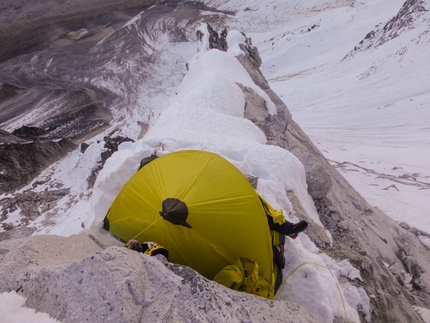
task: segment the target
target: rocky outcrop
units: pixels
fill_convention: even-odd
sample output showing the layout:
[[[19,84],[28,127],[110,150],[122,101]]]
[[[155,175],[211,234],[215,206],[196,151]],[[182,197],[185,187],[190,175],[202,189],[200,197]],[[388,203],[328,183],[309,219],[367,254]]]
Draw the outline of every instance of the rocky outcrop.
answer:
[[[22,187],[34,178],[45,168],[63,157],[69,152],[76,148],[75,144],[67,139],[51,140],[42,138],[46,134],[42,129],[33,127],[23,127],[10,134],[5,131],[1,131],[0,138],[0,194],[12,192],[17,189]]]
[[[421,0],[407,0],[399,11],[396,16],[395,16],[383,26],[377,26],[378,28],[369,32],[365,37],[347,56],[352,56],[354,52],[366,50],[366,49],[379,47],[388,41],[398,36],[402,31],[413,28],[415,24],[415,20],[427,10],[424,6],[425,1]]]
[[[6,232],[0,232],[0,241],[15,237],[23,237],[33,234],[34,229],[25,230],[27,225],[38,218],[42,214],[51,210],[57,204],[55,203],[69,193],[69,189],[58,189],[56,190],[46,191],[40,192],[28,191],[21,193],[17,193],[10,197],[6,197],[0,200],[0,221],[5,221],[10,213],[19,212],[21,217],[19,221],[15,221],[15,223],[2,223],[2,228]]]
[[[108,321],[120,323],[159,322],[262,322],[316,323],[318,320],[306,313],[301,308],[286,301],[269,301],[246,293],[229,290],[207,279],[188,267],[168,263],[163,256],[152,257],[118,246],[119,243],[111,238],[89,236],[82,234],[66,238],[51,236],[38,236],[22,240],[5,241],[0,244],[0,293],[14,291],[27,298],[26,306],[47,313],[63,323],[87,322],[102,323]]]

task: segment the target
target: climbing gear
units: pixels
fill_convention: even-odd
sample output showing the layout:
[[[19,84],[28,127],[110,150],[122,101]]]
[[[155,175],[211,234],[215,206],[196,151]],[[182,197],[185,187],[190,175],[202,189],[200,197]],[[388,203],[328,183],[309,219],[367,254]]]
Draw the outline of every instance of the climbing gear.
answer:
[[[158,246],[158,244],[154,242],[144,242],[140,245],[142,245],[143,251],[141,252],[147,253],[145,252],[152,248]]]
[[[274,245],[272,246],[273,252],[273,256],[275,264],[279,267],[277,268],[283,269],[285,266],[285,258],[283,252],[283,245]]]
[[[292,231],[288,236],[293,239],[296,239],[299,233],[304,231],[307,228],[308,224],[309,223],[303,220],[293,225],[291,229]]]
[[[139,170],[146,165],[157,158],[158,158],[158,156],[154,154],[151,155],[151,156],[144,158],[141,160],[138,170]]]
[[[143,253],[147,255],[154,256],[159,254],[163,255],[168,261],[169,254],[168,250],[154,242],[149,242],[139,243],[139,241],[135,239],[132,239],[125,244],[125,247],[132,250]]]
[[[140,245],[138,240],[132,239],[127,242],[124,247],[126,247],[128,249],[134,250],[140,252],[142,252],[142,247]]]
[[[154,256],[159,254],[163,255],[167,260],[169,256],[169,253],[167,249],[159,245],[152,245],[147,249],[143,252],[143,253],[147,255]],[[144,244],[145,246],[145,243]]]
[[[263,297],[270,299],[274,298],[274,290],[272,285],[260,275],[258,263],[248,258],[239,257],[232,265],[228,265],[221,270],[214,276],[213,280],[218,283],[232,289],[242,291]]]

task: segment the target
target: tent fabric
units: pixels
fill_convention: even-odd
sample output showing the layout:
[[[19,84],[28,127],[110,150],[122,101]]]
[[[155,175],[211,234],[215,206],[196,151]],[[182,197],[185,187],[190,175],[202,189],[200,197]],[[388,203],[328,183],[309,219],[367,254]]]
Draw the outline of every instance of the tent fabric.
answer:
[[[259,274],[259,267],[257,263],[247,258],[240,258],[232,265],[228,265],[215,275],[214,280],[216,282],[232,289],[242,291],[271,299],[274,297],[274,288],[263,278]]]
[[[252,259],[259,265],[259,274],[273,286],[273,277],[272,240],[265,211],[257,193],[242,173],[228,161],[215,153],[193,150],[184,150],[163,155],[153,160],[138,171],[124,186],[112,204],[106,218],[106,228],[114,235],[125,241],[136,238],[140,241],[153,241],[168,249],[170,261],[188,266],[210,279],[226,266],[234,263],[240,257]]]

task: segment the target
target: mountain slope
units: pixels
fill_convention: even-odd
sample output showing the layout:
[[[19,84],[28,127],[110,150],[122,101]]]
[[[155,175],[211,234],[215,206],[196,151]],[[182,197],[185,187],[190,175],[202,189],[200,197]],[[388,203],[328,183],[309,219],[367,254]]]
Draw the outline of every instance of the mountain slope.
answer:
[[[288,10],[296,15],[289,28],[300,35],[310,35],[324,29],[311,22],[317,17],[322,19],[347,10],[346,21],[351,10],[365,16],[370,9],[363,2],[357,10],[352,1],[314,1],[303,5],[298,2],[268,2],[266,10],[256,11],[257,2],[207,1],[211,8],[198,3],[162,3],[143,12],[98,43],[88,47],[77,45],[20,56],[1,65],[0,74],[4,84],[19,84],[12,99],[19,101],[32,90],[55,91],[84,94],[110,114],[109,123],[100,128],[88,130],[72,122],[70,128],[78,131],[79,135],[70,139],[83,144],[66,158],[48,168],[30,185],[12,194],[14,199],[20,194],[37,195],[62,188],[70,189],[69,194],[54,204],[36,208],[27,233],[23,228],[29,220],[19,208],[12,208],[8,195],[2,199],[4,222],[10,224],[2,239],[10,239],[31,233],[69,235],[86,230],[99,239],[98,230],[109,206],[121,187],[136,170],[140,159],[157,150],[162,154],[181,149],[202,149],[216,152],[228,159],[244,173],[258,177],[258,189],[276,208],[282,208],[289,220],[305,219],[311,222],[309,229],[296,240],[287,241],[285,277],[299,267],[295,279],[289,279],[272,307],[287,306],[285,300],[298,304],[323,322],[336,320],[384,322],[421,321],[411,305],[423,307],[429,303],[428,249],[413,235],[397,225],[381,211],[368,204],[327,161],[294,120],[278,94],[277,81],[284,79],[296,82],[292,90],[305,88],[298,78],[286,77],[283,68],[270,69],[271,64],[281,62],[278,53],[268,54],[270,47],[280,43],[287,33],[276,29],[292,17],[278,13]],[[302,52],[302,64],[297,51],[292,71],[293,75],[311,69],[321,71],[319,83],[337,71],[330,55],[323,55],[316,62]],[[211,30],[204,25],[198,28],[201,37],[198,43],[195,31],[201,22],[209,22],[219,30],[228,25],[227,48],[209,42]],[[54,313],[51,299],[40,301],[28,291],[23,293],[33,306],[64,320],[69,320],[72,312]],[[36,104],[36,111],[30,125],[45,128],[40,113],[52,114],[54,96],[48,96]],[[253,32],[252,37],[262,53],[264,75],[276,70],[276,78],[268,77],[269,83],[259,70],[261,59],[251,40],[239,32],[231,30],[234,25]],[[20,115],[5,119],[0,125],[9,131],[28,123],[28,109]],[[401,3],[391,3],[391,10],[372,19],[387,19],[399,9]],[[336,60],[345,68],[360,52],[344,59],[350,49]],[[4,280],[0,291],[11,291],[12,276]],[[2,254],[12,256],[19,251],[8,246],[6,240]],[[77,107],[65,105],[66,100],[60,105],[66,114]],[[302,102],[314,102],[290,93],[290,97]],[[307,262],[314,262],[318,267],[300,267]],[[12,98],[8,97],[1,103],[4,108]],[[34,284],[35,295],[43,284]],[[61,306],[76,304],[66,299]],[[37,273],[28,284],[39,281]],[[336,286],[345,300],[341,304]],[[185,320],[190,318],[189,313],[178,316]],[[210,316],[203,316],[200,321],[210,321]],[[345,91],[335,97],[344,99]],[[112,145],[114,137],[123,138]],[[83,266],[78,258],[74,266]],[[311,72],[311,79],[319,73]],[[92,266],[84,265],[92,273]],[[6,266],[14,265],[9,259]],[[192,281],[184,284],[193,287]],[[329,102],[330,95],[323,98]]]
[[[326,11],[317,17],[302,14],[294,20],[301,24],[295,29],[280,27],[277,33],[272,33],[272,40],[267,40],[268,33],[252,35],[255,43],[259,46],[263,60],[262,70],[272,87],[287,103],[294,117],[318,147],[332,163],[373,206],[377,206],[398,222],[406,222],[410,225],[425,231],[430,232],[428,193],[430,178],[427,161],[430,156],[429,143],[430,133],[427,125],[429,96],[429,66],[428,51],[429,35],[427,3],[422,1],[377,2],[355,2],[352,6]],[[420,237],[427,242],[426,233]]]

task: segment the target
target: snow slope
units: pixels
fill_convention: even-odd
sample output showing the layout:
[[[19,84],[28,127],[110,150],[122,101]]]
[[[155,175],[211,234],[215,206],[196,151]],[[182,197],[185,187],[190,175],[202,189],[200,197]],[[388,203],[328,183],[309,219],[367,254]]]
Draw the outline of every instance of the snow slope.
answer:
[[[404,28],[398,32],[399,36],[379,46],[372,46],[366,50],[353,52],[354,47],[377,25],[383,25],[396,15],[404,1],[362,1],[351,5],[346,2],[339,8],[324,8],[317,16],[306,13],[289,15],[288,23],[269,33],[257,33],[252,35],[255,45],[259,47],[263,62],[262,71],[268,79],[272,88],[282,97],[296,120],[322,152],[359,192],[374,206],[380,208],[396,221],[403,222],[430,233],[430,124],[430,89],[429,14],[417,15],[411,28]]]
[[[258,1],[215,1],[206,1],[223,9],[238,11],[233,25],[247,33],[258,48],[263,62],[261,69],[273,89],[286,103],[295,120],[330,161],[346,178],[372,205],[381,209],[396,221],[403,222],[430,233],[430,129],[429,125],[430,115],[430,46],[429,12],[415,12],[410,15],[413,22],[391,33],[397,36],[380,45],[370,44],[369,48],[354,52],[354,48],[371,32],[376,32],[397,15],[405,1],[335,1],[267,1],[263,7]],[[424,8],[430,9],[429,1],[423,1]],[[429,243],[428,237],[422,238]]]

